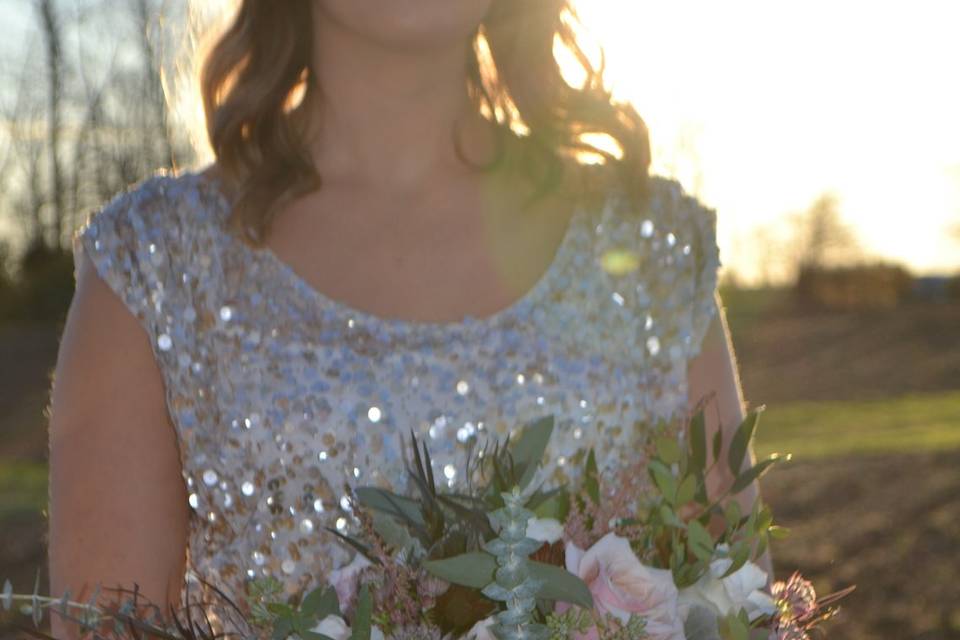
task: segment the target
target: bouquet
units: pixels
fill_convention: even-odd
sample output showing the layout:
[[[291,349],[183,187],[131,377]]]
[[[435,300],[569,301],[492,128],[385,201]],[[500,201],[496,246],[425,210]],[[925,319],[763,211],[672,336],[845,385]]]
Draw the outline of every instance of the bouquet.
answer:
[[[603,478],[592,450],[581,462],[578,484],[545,489],[541,463],[555,423],[549,416],[525,425],[512,440],[489,442],[469,458],[467,490],[447,492],[435,482],[429,449],[411,433],[407,467],[413,494],[402,495],[371,486],[349,491],[355,533],[330,532],[356,551],[355,558],[295,603],[286,602],[276,578],[258,578],[249,585],[249,626],[254,636],[282,640],[449,640],[567,640],[753,640],[758,639],[805,640],[838,610],[835,603],[854,587],[821,598],[799,573],[768,588],[768,575],[754,562],[765,553],[771,538],[782,538],[788,531],[774,524],[770,508],[757,499],[748,514],[729,496],[737,495],[786,456],[775,455],[743,469],[763,406],[750,412],[734,433],[723,460],[721,432],[708,444],[702,407],[674,433],[663,424],[650,430],[645,457],[610,482]],[[38,627],[44,607],[57,605],[63,616],[79,609],[81,627],[96,630],[112,620],[115,634],[129,632],[177,640],[211,637],[204,627],[175,616],[172,627],[140,616],[135,597],[108,611],[82,602],[14,594],[7,581],[0,601],[7,610],[17,598]],[[722,463],[733,481],[720,496],[708,496],[707,476]]]

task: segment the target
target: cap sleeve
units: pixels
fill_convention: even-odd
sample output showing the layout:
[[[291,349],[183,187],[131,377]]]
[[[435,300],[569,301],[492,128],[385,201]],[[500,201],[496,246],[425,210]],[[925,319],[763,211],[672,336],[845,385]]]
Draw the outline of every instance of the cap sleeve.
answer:
[[[180,229],[175,210],[167,196],[168,176],[157,174],[127,188],[98,209],[90,213],[73,235],[74,273],[78,278],[82,253],[87,255],[101,278],[118,297],[146,330],[157,353],[170,353],[185,334],[174,326],[175,307],[184,305],[184,298],[179,274],[183,269],[178,265]]]

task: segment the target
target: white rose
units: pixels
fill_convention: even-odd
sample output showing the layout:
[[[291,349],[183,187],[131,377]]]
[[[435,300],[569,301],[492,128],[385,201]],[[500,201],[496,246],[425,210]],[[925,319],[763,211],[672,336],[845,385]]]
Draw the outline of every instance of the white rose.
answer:
[[[322,634],[328,636],[334,640],[348,640],[351,632],[344,619],[336,615],[329,615],[320,621],[318,625],[312,629],[313,632]]]
[[[362,553],[356,553],[350,563],[344,566],[331,571],[328,578],[328,582],[334,586],[341,607],[346,607],[356,593],[358,580],[361,572],[367,567],[373,565]]]
[[[679,606],[684,619],[688,615],[690,608],[697,604],[704,605],[721,616],[744,609],[752,621],[763,615],[771,615],[776,611],[774,599],[762,590],[767,582],[767,574],[754,563],[748,562],[730,576],[722,577],[732,564],[731,558],[719,558],[712,561],[708,572],[694,585],[679,591]]]
[[[552,544],[560,540],[563,535],[564,529],[563,525],[557,520],[552,518],[541,518],[531,517],[528,521],[526,531],[527,537],[549,544]]]
[[[477,622],[468,632],[466,636],[467,640],[496,640],[491,628],[496,622],[495,617],[491,616]]]
[[[322,620],[311,631],[325,635],[335,640],[349,640],[351,632],[344,619],[336,615],[328,615]],[[374,626],[371,629],[371,640],[385,640],[385,636],[378,627]]]

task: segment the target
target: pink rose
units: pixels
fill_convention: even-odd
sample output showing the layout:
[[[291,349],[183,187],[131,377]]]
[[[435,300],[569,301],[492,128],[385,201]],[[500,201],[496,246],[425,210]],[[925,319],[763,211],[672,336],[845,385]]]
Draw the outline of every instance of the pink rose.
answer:
[[[595,610],[601,614],[610,613],[624,623],[628,621],[631,613],[646,618],[646,628],[650,640],[684,640],[683,623],[677,606],[678,591],[674,583],[671,571],[648,567],[642,564],[631,549],[628,539],[609,533],[585,552],[570,542],[566,543],[566,565],[568,570],[577,575],[586,583],[593,596]],[[595,630],[585,638],[597,637]]]

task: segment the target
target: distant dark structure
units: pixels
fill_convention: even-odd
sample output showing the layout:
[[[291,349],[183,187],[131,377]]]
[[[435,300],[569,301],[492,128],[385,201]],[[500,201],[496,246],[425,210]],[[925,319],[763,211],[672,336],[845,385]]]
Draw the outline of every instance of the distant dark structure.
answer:
[[[842,310],[890,309],[899,305],[912,295],[913,279],[910,273],[900,265],[880,263],[831,267],[805,266],[800,271],[794,288],[804,304],[825,309]]]
[[[958,297],[960,290],[954,290],[959,277],[937,276],[922,276],[915,278],[913,282],[912,295],[914,298],[927,301],[945,302]]]

